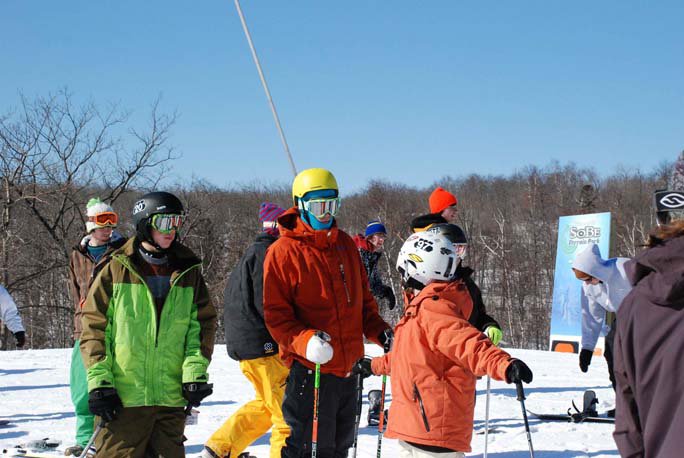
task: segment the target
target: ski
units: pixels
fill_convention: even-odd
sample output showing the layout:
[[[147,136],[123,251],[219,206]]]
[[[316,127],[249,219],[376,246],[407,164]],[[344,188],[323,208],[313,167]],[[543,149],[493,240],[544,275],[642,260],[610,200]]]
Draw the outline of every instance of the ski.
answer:
[[[62,454],[57,451],[53,453],[47,452],[39,452],[31,451],[17,448],[15,449],[3,450],[2,456],[13,457],[38,458],[53,458],[63,456]]]
[[[576,406],[574,401],[572,401],[572,408],[568,410],[566,414],[540,414],[527,410],[528,413],[540,420],[547,421],[563,421],[575,423],[606,423],[615,424],[614,418],[609,416],[599,416],[596,407],[599,401],[594,390],[586,390],[583,396],[583,409],[581,412]],[[574,409],[574,414],[571,410]]]
[[[48,438],[42,438],[44,439],[30,440],[23,444],[17,445],[10,449],[3,449],[2,454],[4,456],[17,457],[28,457],[33,458],[50,457],[63,456],[63,453],[56,448],[61,444],[61,440],[55,440]]]
[[[595,416],[572,415],[568,414],[541,414],[533,412],[527,409],[527,412],[534,417],[543,421],[563,421],[571,423],[605,423],[614,424],[614,418]]]

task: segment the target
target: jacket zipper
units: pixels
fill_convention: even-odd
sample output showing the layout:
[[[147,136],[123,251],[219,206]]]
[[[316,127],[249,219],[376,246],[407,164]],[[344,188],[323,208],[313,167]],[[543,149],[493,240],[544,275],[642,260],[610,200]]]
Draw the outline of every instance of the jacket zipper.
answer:
[[[159,328],[161,327],[161,315],[157,321],[156,305],[150,289],[144,279],[133,267],[128,261],[127,257],[120,258],[118,257],[115,258],[131,272],[135,276],[139,279],[146,289],[150,303],[151,304],[154,318],[153,322],[155,327],[155,337],[154,344],[155,352],[158,347]],[[201,265],[202,264],[195,264],[178,274],[178,275],[171,283],[165,303],[171,293],[171,289],[174,287],[181,277],[191,270]],[[157,395],[156,384],[147,384],[151,386],[152,396],[156,403]],[[153,369],[152,371],[155,375],[157,371],[156,366],[157,357],[150,358],[148,353],[148,359],[153,359]]]
[[[341,262],[340,266],[340,270],[346,295],[347,301],[347,305],[351,307],[351,299],[346,280],[346,278],[343,264]]]
[[[429,422],[428,421],[425,410],[421,395],[415,382],[414,381],[413,388],[414,386],[413,399],[415,401],[417,400],[419,405],[420,411],[425,428],[428,433],[430,430]]]

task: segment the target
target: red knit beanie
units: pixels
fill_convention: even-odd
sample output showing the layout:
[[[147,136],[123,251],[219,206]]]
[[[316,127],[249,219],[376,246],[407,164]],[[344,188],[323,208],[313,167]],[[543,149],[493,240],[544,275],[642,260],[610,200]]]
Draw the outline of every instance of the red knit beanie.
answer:
[[[429,198],[429,202],[430,212],[434,214],[440,213],[448,207],[452,206],[457,204],[457,198],[451,193],[447,191],[441,187],[437,187],[431,194]]]

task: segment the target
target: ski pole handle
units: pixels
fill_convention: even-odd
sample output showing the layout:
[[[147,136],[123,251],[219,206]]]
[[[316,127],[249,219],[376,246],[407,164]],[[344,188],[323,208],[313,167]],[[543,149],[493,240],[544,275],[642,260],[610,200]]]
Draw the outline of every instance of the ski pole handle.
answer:
[[[521,381],[517,382],[516,381],[517,400],[519,401],[523,401],[526,399],[525,396],[523,387]]]

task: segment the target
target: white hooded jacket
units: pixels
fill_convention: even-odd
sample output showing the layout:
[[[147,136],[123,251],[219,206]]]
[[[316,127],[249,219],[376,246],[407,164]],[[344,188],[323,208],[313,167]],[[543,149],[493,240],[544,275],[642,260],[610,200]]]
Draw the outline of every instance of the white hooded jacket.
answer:
[[[598,245],[592,244],[575,257],[572,267],[600,280],[600,284],[594,285],[584,282],[582,286],[581,302],[582,310],[582,349],[594,350],[604,324],[606,311],[611,312],[616,312],[625,296],[630,292],[631,286],[626,276],[624,265],[630,258],[612,258],[605,260],[601,257]]]
[[[13,334],[20,331],[24,331],[24,329],[16,304],[4,286],[0,285],[0,319]]]

